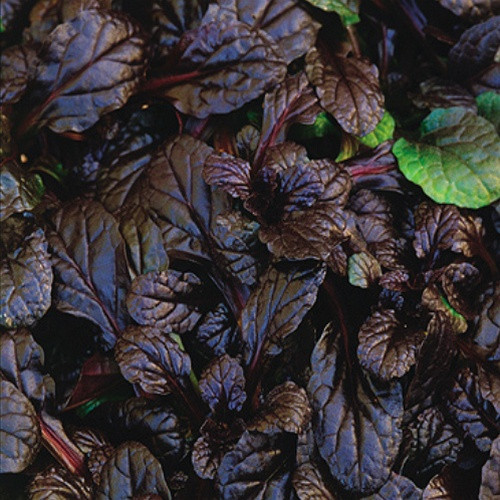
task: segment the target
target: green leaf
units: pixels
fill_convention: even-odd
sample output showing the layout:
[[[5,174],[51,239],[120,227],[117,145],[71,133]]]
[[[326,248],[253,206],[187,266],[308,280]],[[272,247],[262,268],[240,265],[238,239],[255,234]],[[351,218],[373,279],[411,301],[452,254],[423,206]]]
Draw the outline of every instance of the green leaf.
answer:
[[[291,130],[291,136],[296,140],[305,140],[315,138],[322,138],[331,135],[338,135],[338,127],[326,112],[320,112],[317,116],[313,125],[295,124]]]
[[[490,204],[500,198],[500,178],[498,174],[500,167],[500,139],[492,123],[480,116],[460,107],[444,109],[436,109],[425,118],[421,125],[421,137],[419,142],[411,142],[401,138],[393,145],[393,152],[398,160],[400,169],[407,179],[419,185],[430,198],[439,203],[449,203],[468,208],[479,208]]]
[[[500,134],[500,94],[492,91],[488,91],[490,92],[485,92],[476,97],[476,101],[479,115],[482,116],[491,122],[495,127],[498,133]]]
[[[393,117],[386,110],[382,119],[377,125],[375,129],[370,133],[362,137],[357,137],[358,140],[363,144],[371,148],[375,148],[383,142],[392,139],[395,127],[395,122]]]
[[[332,12],[336,12],[341,18],[344,25],[348,25],[357,23],[360,21],[358,13],[359,13],[359,0],[306,0],[311,4],[316,7],[325,11]]]

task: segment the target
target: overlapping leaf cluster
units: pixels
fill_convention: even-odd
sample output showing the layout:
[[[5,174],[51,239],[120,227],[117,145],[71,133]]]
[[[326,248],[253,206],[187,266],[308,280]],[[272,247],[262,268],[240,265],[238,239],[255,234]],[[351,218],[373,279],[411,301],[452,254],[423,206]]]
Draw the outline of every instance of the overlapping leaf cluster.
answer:
[[[342,0],[148,0],[140,3],[116,0],[5,0],[1,11],[0,276],[0,493],[7,498],[278,498],[494,498],[499,495],[500,327],[498,244],[500,182],[499,13],[497,2],[425,0],[399,2]]]

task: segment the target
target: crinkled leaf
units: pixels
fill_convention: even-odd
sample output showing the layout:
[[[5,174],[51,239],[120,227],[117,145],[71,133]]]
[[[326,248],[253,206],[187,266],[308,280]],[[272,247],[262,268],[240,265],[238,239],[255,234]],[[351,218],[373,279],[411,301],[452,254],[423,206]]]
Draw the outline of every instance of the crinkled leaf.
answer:
[[[391,471],[390,478],[378,492],[367,499],[372,500],[391,500],[395,499],[408,500],[421,500],[422,490],[415,485],[411,480],[404,476]]]
[[[115,357],[125,378],[132,383],[138,383],[146,393],[163,395],[169,393],[178,386],[177,380],[189,375],[191,368],[191,362],[188,354],[181,350],[177,343],[167,334],[153,327],[128,326],[124,331],[115,346]]]
[[[415,364],[418,348],[424,336],[423,332],[399,321],[396,316],[394,310],[389,309],[375,312],[364,322],[359,331],[358,337],[359,341],[357,353],[360,363],[370,374],[383,380],[389,380],[396,377],[402,377]]]
[[[10,382],[6,380],[0,380],[0,439],[2,444],[0,454],[0,473],[16,473],[21,472],[33,462],[41,445],[41,432],[34,407],[26,397]]]
[[[0,264],[0,280],[1,284],[0,303],[0,325],[7,328],[12,328],[22,326],[31,326],[46,313],[51,304],[51,295],[52,283],[54,278],[48,250],[48,245],[43,229],[35,229],[31,234],[27,234],[20,246],[5,254],[2,252]]]
[[[407,179],[421,186],[425,193],[438,203],[452,203],[459,206],[471,208],[479,208],[495,201],[500,197],[500,181],[497,173],[500,166],[500,144],[499,137],[492,123],[485,119],[463,108],[435,109],[421,124],[421,136],[419,142],[410,142],[402,138],[395,143],[392,150],[398,160],[400,169]]]
[[[118,500],[124,498],[132,498],[146,494],[155,494],[163,498],[170,500],[171,496],[160,464],[145,446],[137,442],[126,442],[117,448],[102,470],[100,483],[95,498],[99,500]]]
[[[312,413],[306,391],[293,382],[289,381],[275,387],[269,392],[263,404],[248,426],[249,430],[272,434],[282,431],[297,434],[301,434],[310,422]]]
[[[3,333],[0,337],[0,372],[1,376],[13,383],[31,402],[38,412],[45,406],[45,400],[54,398],[54,382],[49,375],[44,375],[44,352],[40,345],[36,343],[29,331],[25,329],[21,329],[16,331],[10,331]]]
[[[456,430],[450,423],[446,421],[441,411],[434,407],[425,409],[422,413],[417,415],[416,419],[409,427],[409,431],[411,438],[409,461],[412,470],[416,470],[418,475],[426,477],[429,474],[433,474],[437,472],[444,466],[455,462],[459,453],[463,446],[462,441]]]
[[[305,54],[314,44],[320,26],[296,0],[218,0],[218,5],[210,8],[204,18],[204,22],[215,20],[233,21],[238,20],[248,25],[254,29],[260,29],[266,31],[278,45],[284,55],[287,63]]]
[[[115,12],[90,10],[79,13],[74,19],[58,26],[46,37],[44,46],[39,55],[40,60],[30,96],[36,96],[36,101],[30,103],[33,109],[27,119],[26,126],[32,126],[36,121],[40,125],[47,125],[55,132],[75,131],[80,132],[90,127],[99,120],[100,116],[123,106],[138,87],[145,72],[147,60],[146,40],[139,27],[129,19]]]
[[[382,486],[388,478],[397,455],[402,436],[400,427],[403,414],[403,398],[401,388],[397,383],[375,383],[367,376],[355,371],[342,352],[343,346],[341,335],[334,336],[332,325],[329,325],[316,345],[311,358],[312,374],[308,387],[314,414],[314,424],[315,438],[320,454],[327,463],[334,478],[349,492],[366,495],[374,492]]]
[[[498,27],[500,16],[495,16],[481,23],[475,25],[464,31],[457,43],[452,48],[449,53],[449,63],[450,71],[455,75],[463,79],[473,76],[486,68],[494,62],[500,41],[500,31]]]
[[[119,232],[117,221],[99,202],[81,199],[68,204],[55,213],[52,220],[53,229],[48,235],[54,270],[54,294],[55,306],[63,312],[88,319],[101,328],[104,342],[107,346],[112,346],[120,332],[126,325],[128,317],[125,305],[125,295],[130,285],[125,244]]]
[[[422,109],[429,108],[427,109],[448,108],[458,106],[465,108],[476,113],[478,109],[473,96],[462,86],[452,81],[434,77],[420,83],[419,88],[419,93],[411,96],[413,103],[418,107]]]
[[[77,498],[83,500],[90,500],[93,498],[91,486],[84,477],[73,474],[65,468],[60,466],[51,466],[46,469],[36,474],[29,486],[29,496],[30,500],[72,500]]]
[[[317,103],[317,99],[312,90],[309,86],[307,78],[303,72],[296,75],[289,76],[273,90],[265,95],[263,107],[262,129],[259,144],[256,155],[258,159],[270,145],[282,142],[285,140],[289,127],[294,123],[298,123],[312,125],[315,121],[320,109]]]
[[[268,88],[283,80],[286,74],[286,64],[280,50],[269,36],[261,29],[252,30],[249,26],[241,22],[235,21],[230,23],[218,22],[209,22],[184,35],[178,45],[185,48],[177,66],[178,75],[171,79],[175,81],[162,91],[162,95],[170,100],[179,111],[202,119],[214,113],[227,113],[239,108],[260,95]]]
[[[362,252],[360,253],[356,253],[349,257],[348,264],[348,278],[351,285],[360,287],[361,288],[368,288],[378,280],[382,273],[379,262],[370,253]]]
[[[440,250],[445,250],[451,248],[455,243],[454,237],[456,235],[458,222],[460,215],[456,207],[449,205],[437,205],[426,202],[424,202],[418,207],[416,217],[415,239],[413,243],[417,257],[422,258],[429,257],[432,259],[436,259],[436,253]]]
[[[193,467],[197,475],[203,479],[213,479],[217,473],[218,468],[223,457],[228,450],[222,449],[215,449],[207,439],[203,436],[199,437],[193,445],[192,458]]]
[[[306,55],[306,72],[309,80],[315,88],[322,107],[327,111],[332,114],[346,132],[359,136],[364,136],[374,130],[384,115],[384,97],[380,89],[378,79],[378,71],[376,67],[361,59],[344,57],[339,55],[333,55],[327,58],[322,55],[317,49],[313,49]]]
[[[425,488],[422,495],[422,500],[447,500],[463,498],[477,498],[478,491],[476,477],[472,475],[470,470],[460,467],[455,464],[451,464],[446,466],[437,474],[431,479]]]
[[[468,257],[472,257],[476,255],[480,255],[485,253],[485,248],[483,242],[484,229],[481,218],[470,215],[461,215],[458,220],[457,226],[453,236],[453,241],[451,249],[455,252],[459,252]]]
[[[6,0],[2,3],[2,7],[0,21],[0,32],[9,34],[17,27],[18,27],[22,14],[26,14],[26,10],[29,8],[30,4],[29,0]]]
[[[146,445],[155,456],[173,464],[183,457],[185,451],[184,426],[172,408],[160,400],[156,401],[143,398],[132,398],[125,401],[113,403],[108,403],[99,408],[98,418],[106,421],[111,435],[119,440],[125,435]]]
[[[497,437],[492,444],[489,458],[482,469],[481,485],[479,493],[479,498],[494,498],[500,496],[500,478],[498,473],[500,469],[500,437]]]
[[[235,325],[227,308],[222,302],[212,311],[208,312],[198,326],[196,333],[196,337],[204,349],[216,356],[223,355],[232,344],[234,340],[235,332]]]
[[[487,356],[496,361],[500,361],[500,283],[489,287],[486,291],[482,299],[482,308],[477,326],[473,338],[476,345],[485,350]]]
[[[208,184],[215,186],[223,190],[235,198],[239,198],[244,200],[249,197],[251,189],[250,168],[250,164],[246,161],[223,152],[220,154],[213,154],[209,155],[205,162],[203,170],[203,177]]]
[[[496,412],[492,404],[483,398],[480,390],[477,376],[468,368],[464,368],[455,377],[454,384],[450,390],[448,396],[446,403],[446,410],[457,426],[462,429],[465,436],[471,438],[474,442],[478,449],[484,452],[489,450],[491,445],[492,441],[499,431],[500,427],[500,417]]]
[[[457,348],[451,326],[446,314],[440,311],[434,314],[427,328],[427,335],[419,350],[414,376],[411,381],[405,396],[405,421],[409,422],[418,416],[424,409],[429,408],[447,384],[449,375],[457,352]]]
[[[7,162],[0,167],[0,221],[4,220],[13,214],[32,210],[39,202],[44,189],[42,179],[37,175],[24,175],[22,170],[15,162]]]
[[[311,462],[305,462],[297,467],[294,472],[292,480],[293,487],[299,499],[300,500],[336,500],[337,497],[333,495],[328,488],[328,486],[323,479],[319,470],[315,464]]]
[[[280,270],[272,265],[261,277],[259,284],[248,300],[241,317],[242,335],[245,345],[245,363],[249,365],[263,355],[268,356],[275,356],[282,351],[282,343],[286,337],[295,331],[310,308],[314,305],[318,289],[324,278],[325,274],[324,267],[305,265],[285,270]]]
[[[445,318],[454,333],[465,333],[468,327],[466,319],[452,307],[445,296],[443,295],[435,284],[431,284],[423,291],[421,300],[422,306],[433,312],[438,312],[443,315],[443,320]]]
[[[326,11],[332,11],[337,13],[341,18],[345,25],[353,24],[359,22],[359,8],[360,0],[306,0],[316,7]]]
[[[246,431],[236,445],[234,449],[225,455],[218,469],[217,484],[222,499],[239,498],[243,499],[268,498],[283,500],[289,497],[290,486],[290,467],[293,456],[290,452],[290,443],[287,435],[271,436]]]
[[[459,313],[469,319],[473,319],[477,311],[477,305],[476,301],[478,297],[477,289],[480,282],[480,273],[478,269],[471,264],[465,262],[463,263],[454,263],[447,266],[441,278],[443,289],[451,306]]]
[[[218,247],[218,252],[224,259],[225,265],[238,280],[247,285],[251,286],[256,283],[259,272],[259,262],[256,256],[257,247],[259,243],[257,233],[259,228],[259,224],[251,220],[246,218],[240,213],[235,211],[219,215],[215,220],[215,223],[212,229],[212,233]]]
[[[395,129],[395,120],[389,112],[385,111],[382,118],[373,131],[366,135],[358,138],[361,143],[371,148],[375,148],[384,142],[389,140],[393,138],[393,134]]]
[[[161,272],[152,272],[136,277],[132,283],[126,301],[127,307],[130,314],[135,321],[142,325],[154,327],[168,332],[183,333],[192,330],[202,315],[207,299],[203,292],[202,282],[197,276],[189,272],[183,273],[171,269]]]
[[[497,92],[488,91],[490,92],[485,92],[479,95],[476,99],[479,114],[491,122],[495,127],[498,133],[500,134],[500,96]]]
[[[25,44],[13,46],[6,49],[2,52],[0,64],[2,68],[0,83],[0,100],[3,105],[8,104],[13,104],[19,101],[24,94],[28,85],[33,77],[38,61],[36,51],[32,45]]]
[[[245,386],[245,379],[243,369],[237,361],[226,354],[218,358],[214,358],[201,374],[199,385],[202,398],[210,407],[214,411],[228,409],[232,411],[240,411],[246,399]]]
[[[451,11],[458,16],[473,20],[482,19],[489,17],[493,14],[498,14],[500,11],[500,6],[496,0],[438,0],[441,5]]]

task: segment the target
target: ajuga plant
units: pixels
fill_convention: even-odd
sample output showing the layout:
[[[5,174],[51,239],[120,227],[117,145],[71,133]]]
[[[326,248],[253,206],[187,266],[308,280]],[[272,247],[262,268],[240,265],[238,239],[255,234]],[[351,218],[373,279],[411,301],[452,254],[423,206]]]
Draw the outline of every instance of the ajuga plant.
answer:
[[[0,497],[8,499],[419,499],[491,499],[500,497],[500,292],[498,282],[500,167],[499,2],[491,0],[2,0],[1,15],[0,363]]]

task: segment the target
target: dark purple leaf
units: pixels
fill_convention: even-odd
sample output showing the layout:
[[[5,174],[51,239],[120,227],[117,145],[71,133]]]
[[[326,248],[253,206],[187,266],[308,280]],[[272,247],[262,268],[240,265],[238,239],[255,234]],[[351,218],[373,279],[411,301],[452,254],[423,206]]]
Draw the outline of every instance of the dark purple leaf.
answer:
[[[482,469],[481,487],[479,493],[479,498],[483,499],[494,498],[500,496],[500,478],[498,473],[500,469],[500,437],[497,437],[493,442],[491,447],[490,456],[488,460],[485,464]]]
[[[125,378],[131,383],[138,383],[145,392],[153,394],[164,395],[169,393],[176,388],[178,384],[177,380],[189,375],[191,368],[191,362],[188,354],[181,350],[178,344],[167,334],[153,327],[128,326],[118,340],[115,347],[115,357]]]
[[[500,361],[500,284],[498,283],[488,288],[482,298],[482,308],[474,336],[474,343],[484,350],[487,356],[492,358],[493,361]]]
[[[363,324],[358,335],[359,343],[357,352],[360,363],[370,374],[383,380],[389,380],[396,377],[402,377],[415,364],[418,348],[424,337],[424,332],[399,321],[395,315],[395,311],[391,309],[373,313]]]
[[[438,0],[442,6],[450,10],[458,16],[473,20],[488,18],[492,15],[499,12],[500,8],[496,0]]]
[[[92,500],[93,496],[92,488],[84,477],[73,474],[65,468],[61,466],[51,466],[46,469],[36,474],[29,486],[29,498],[39,500],[43,500],[51,498],[70,499]]]
[[[391,500],[395,499],[406,500],[421,500],[422,491],[411,480],[404,476],[391,471],[389,479],[377,493],[367,498],[367,500]]]
[[[164,77],[166,88],[161,90],[162,95],[171,101],[176,108],[183,113],[203,118],[215,113],[227,113],[239,108],[260,95],[270,87],[284,79],[286,72],[286,64],[283,55],[270,36],[260,29],[253,30],[247,25],[238,21],[228,22],[208,22],[185,34],[179,42],[179,46],[185,48],[176,68],[178,74]]]
[[[417,471],[417,475],[426,477],[439,471],[444,466],[455,462],[463,445],[462,441],[454,427],[446,421],[441,411],[435,407],[431,407],[418,414],[415,420],[409,427],[409,433],[411,437],[411,442],[409,454],[409,465],[411,469]]]
[[[31,402],[38,412],[45,406],[47,400],[53,399],[55,390],[53,379],[48,375],[44,375],[44,352],[40,345],[36,343],[29,331],[24,329],[2,333],[0,337],[0,371],[1,377],[13,383]]]
[[[461,79],[466,79],[473,76],[494,63],[497,50],[500,43],[500,31],[499,24],[500,16],[496,16],[473,26],[466,30],[461,36],[459,40],[452,48],[449,53],[449,62],[450,72],[455,76]]]
[[[226,408],[232,411],[240,411],[246,399],[245,386],[245,379],[242,366],[237,361],[226,354],[218,358],[214,358],[201,374],[199,385],[202,398],[210,407],[215,412],[219,410],[223,412]]]
[[[136,277],[131,285],[126,301],[128,310],[133,319],[141,325],[154,327],[167,332],[184,333],[193,329],[201,317],[204,306],[207,300],[203,293],[202,281],[195,275],[188,272],[184,273],[173,270],[158,272],[152,272]]]
[[[13,214],[31,210],[39,203],[41,194],[43,187],[40,177],[37,175],[26,175],[18,164],[14,162],[6,162],[0,168],[0,221],[3,221]]]
[[[20,246],[6,252],[2,251],[0,255],[0,282],[2,283],[0,297],[0,325],[5,328],[13,328],[23,326],[31,326],[46,313],[51,304],[51,295],[52,283],[54,278],[48,251],[48,245],[43,229],[35,229],[30,233],[26,234]],[[12,240],[7,240],[8,244],[12,244]],[[6,225],[2,224],[3,232]]]
[[[235,326],[227,308],[222,302],[212,311],[208,312],[198,326],[196,332],[196,337],[204,349],[213,355],[218,356],[223,355],[227,350],[233,344],[235,335]]]
[[[267,434],[273,434],[282,431],[297,434],[301,434],[310,422],[311,418],[311,410],[306,391],[293,382],[289,381],[274,388],[268,393],[264,402],[255,416],[248,425],[249,430],[261,432]]]
[[[2,4],[2,27],[4,32],[8,34],[12,32],[19,25],[21,16],[26,13],[30,6],[30,0],[5,0]]]
[[[0,435],[2,444],[0,454],[0,473],[16,473],[21,472],[33,462],[39,450],[41,442],[41,433],[35,409],[26,396],[10,382],[2,379],[0,383]]]
[[[259,243],[257,234],[259,227],[258,223],[246,218],[241,214],[235,211],[219,215],[215,220],[215,223],[212,229],[212,234],[217,243],[219,255],[224,259],[225,267],[229,269],[234,276],[241,282],[246,285],[251,286],[256,283],[259,272],[259,262],[256,255]]]
[[[33,46],[29,45],[17,45],[8,48],[2,52],[0,64],[2,68],[0,83],[0,100],[3,105],[9,104],[13,104],[19,101],[24,94],[28,85],[34,76],[38,62],[36,52]],[[2,23],[3,21],[3,10],[2,8]]]
[[[347,491],[358,494],[367,495],[379,489],[388,479],[397,455],[402,436],[401,427],[403,412],[403,400],[401,388],[397,383],[376,383],[366,376],[358,373],[342,352],[343,348],[342,336],[334,334],[332,325],[329,325],[316,345],[311,358],[312,374],[308,387],[314,414],[313,418],[316,443],[322,457],[328,464],[331,474]]]
[[[263,109],[262,128],[258,148],[256,154],[257,161],[265,152],[268,147],[278,143],[284,142],[289,128],[294,123],[313,124],[316,116],[320,111],[316,98],[312,90],[309,86],[305,74],[301,73],[288,77],[273,90],[265,95]]]
[[[434,77],[420,83],[419,93],[412,96],[412,101],[417,107],[431,110],[439,108],[447,108],[457,106],[466,108],[473,112],[477,113],[477,106],[473,96],[463,87],[453,82]]]
[[[105,420],[109,428],[110,435],[121,441],[125,435],[132,439],[144,443],[156,457],[160,458],[170,464],[175,464],[184,457],[186,445],[184,436],[186,431],[183,424],[172,408],[162,401],[156,401],[143,398],[132,398],[125,401],[113,403],[108,403],[99,408],[97,417],[98,421]]]
[[[126,442],[117,448],[102,470],[100,483],[95,498],[99,500],[119,500],[125,497],[130,498],[145,494],[155,494],[165,499],[170,500],[171,496],[160,464],[145,446],[137,442]]]
[[[373,131],[384,114],[384,97],[380,89],[378,79],[378,72],[377,67],[362,59],[350,58],[333,54],[326,58],[318,49],[313,49],[306,55],[306,72],[309,80],[315,88],[322,107],[327,111],[332,114],[346,132],[358,136],[363,136]]]
[[[292,455],[290,449],[288,436],[279,435],[271,436],[246,431],[236,445],[234,449],[225,455],[218,469],[217,484],[221,498],[227,499],[232,498],[248,499],[265,498],[272,498],[278,500],[284,500],[288,498],[291,487],[290,482],[290,471]]]
[[[466,319],[460,314],[453,310],[447,301],[446,297],[441,293],[436,284],[432,284],[423,290],[421,301],[422,305],[430,311],[433,312],[439,312],[445,316],[450,325],[452,330],[457,333],[465,333],[468,327]]]
[[[447,266],[442,276],[442,286],[444,291],[451,306],[462,315],[469,319],[473,319],[476,314],[476,302],[478,294],[477,290],[480,280],[480,274],[478,269],[471,264],[467,263],[461,263],[459,264],[451,264]]]
[[[452,251],[460,253],[468,257],[471,257],[483,254],[484,250],[483,238],[484,230],[481,218],[470,215],[461,215],[458,220],[457,229],[454,235],[454,240],[452,246]]]
[[[314,45],[319,28],[319,24],[303,9],[297,0],[218,0],[218,5],[211,5],[203,21],[206,22],[214,20],[223,21],[232,21],[237,20],[245,23],[254,29],[261,29],[267,32],[275,41],[285,56],[287,63],[303,55]]]
[[[212,154],[206,159],[203,171],[203,177],[208,184],[215,186],[223,190],[235,198],[239,198],[245,200],[249,197],[251,189],[250,166],[248,162],[223,152],[220,154]]]
[[[455,377],[454,384],[448,395],[448,399],[445,404],[447,414],[451,417],[454,424],[461,428],[465,436],[472,439],[479,450],[484,452],[489,450],[492,442],[500,430],[500,417],[491,403],[483,398],[479,386],[478,377],[468,368],[464,368]]]
[[[127,261],[125,244],[119,232],[117,220],[99,203],[91,200],[79,199],[61,208],[52,218],[53,229],[48,235],[49,244],[54,268],[54,297],[55,305],[60,311],[88,319],[101,328],[104,342],[108,347],[113,346],[115,339],[126,325],[128,318],[125,305],[125,295],[130,285],[127,269]]]
[[[37,123],[39,126],[46,125],[56,132],[74,131],[79,132],[91,127],[103,115],[123,106],[137,90],[146,69],[148,58],[145,37],[138,26],[128,18],[115,12],[90,10],[81,12],[74,19],[58,26],[47,36],[42,50],[39,55],[40,62],[37,69],[30,96],[37,97],[30,104],[33,108],[23,125],[24,129]]]
[[[292,480],[294,490],[300,500],[336,500],[337,497],[328,489],[329,485],[325,483],[318,468],[311,462],[307,462],[300,465],[295,469]]]
[[[242,335],[245,346],[245,364],[250,365],[263,356],[275,356],[281,352],[282,344],[287,337],[296,330],[305,315],[314,304],[319,287],[325,276],[325,267],[313,267],[309,265],[281,271],[275,267],[271,267],[263,274],[257,287],[248,300],[241,317]]]

